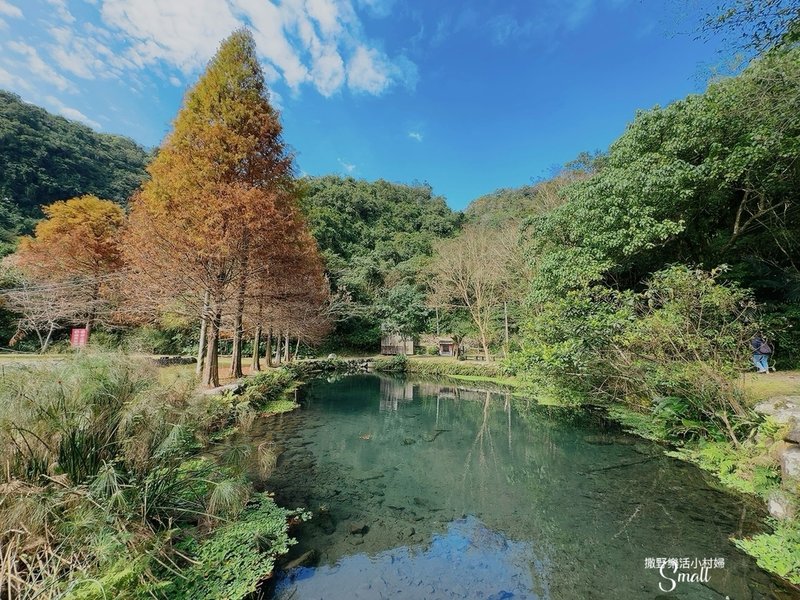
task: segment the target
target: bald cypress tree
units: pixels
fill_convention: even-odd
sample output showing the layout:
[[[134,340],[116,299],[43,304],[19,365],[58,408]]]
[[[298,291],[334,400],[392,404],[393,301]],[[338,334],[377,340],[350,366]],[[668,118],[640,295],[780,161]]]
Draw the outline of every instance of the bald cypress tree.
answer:
[[[230,317],[234,341],[234,362],[231,375],[241,376],[242,319],[250,281],[268,270],[268,257],[291,251],[292,226],[296,224],[295,187],[292,158],[283,141],[279,116],[271,104],[251,33],[242,28],[225,40],[194,87],[189,90],[169,134],[148,170],[151,178],[133,201],[130,220],[128,254],[140,293],[145,301],[184,307],[203,318],[206,332],[203,383],[209,386],[219,385],[218,344],[224,317]]]

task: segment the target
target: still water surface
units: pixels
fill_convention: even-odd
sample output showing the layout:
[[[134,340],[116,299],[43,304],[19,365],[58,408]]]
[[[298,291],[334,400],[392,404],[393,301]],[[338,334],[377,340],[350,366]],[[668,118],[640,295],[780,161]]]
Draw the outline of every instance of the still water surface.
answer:
[[[302,409],[257,423],[254,441],[272,445],[279,454],[277,466],[260,485],[275,492],[280,505],[307,507],[315,517],[294,531],[299,541],[291,555],[314,551],[313,564],[280,574],[270,595],[278,600],[429,599],[529,599],[578,600],[676,599],[743,600],[800,598],[799,594],[764,572],[728,540],[760,530],[763,513],[757,501],[723,491],[709,476],[694,467],[663,455],[663,448],[627,434],[587,411],[538,407],[518,411],[520,401],[502,393],[473,390],[458,386],[373,375],[362,375],[310,384],[301,395]],[[647,565],[657,558],[681,558],[680,571],[700,574],[695,565],[704,559],[717,560],[704,583],[672,582]]]

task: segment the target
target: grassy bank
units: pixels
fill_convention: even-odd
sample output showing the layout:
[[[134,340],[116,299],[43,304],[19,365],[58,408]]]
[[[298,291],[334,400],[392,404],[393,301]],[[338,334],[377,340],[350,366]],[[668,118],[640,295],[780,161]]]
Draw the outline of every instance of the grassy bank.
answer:
[[[289,523],[306,515],[276,506],[269,494],[254,492],[235,461],[210,460],[207,448],[233,428],[247,428],[259,412],[289,408],[284,392],[296,384],[292,374],[280,370],[252,377],[239,394],[197,395],[193,383],[179,378],[167,385],[160,383],[157,369],[149,362],[122,356],[85,356],[69,357],[56,364],[20,367],[6,372],[0,381],[0,449],[4,458],[0,507],[1,539],[0,569],[6,576],[7,592],[17,598],[60,598],[81,599],[123,597],[206,598],[241,598],[271,573],[275,561],[293,542],[288,534]]]

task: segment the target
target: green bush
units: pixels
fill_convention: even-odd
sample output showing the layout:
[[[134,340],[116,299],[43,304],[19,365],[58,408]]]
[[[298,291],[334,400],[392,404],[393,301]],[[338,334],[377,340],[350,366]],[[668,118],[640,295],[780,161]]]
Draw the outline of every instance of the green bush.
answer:
[[[197,331],[190,328],[158,328],[146,326],[137,328],[127,333],[124,339],[124,346],[127,351],[134,353],[170,355],[194,355],[197,350]]]
[[[451,375],[474,376],[495,377],[508,375],[509,371],[504,364],[491,362],[478,364],[462,361],[458,362],[438,360],[408,360],[406,366],[406,370],[413,373],[431,375]]]
[[[734,540],[735,545],[745,552],[756,558],[758,565],[767,570],[773,572],[795,584],[800,584],[800,525],[797,521],[783,522],[773,522],[774,532],[755,535],[751,538]]]
[[[409,361],[406,355],[399,354],[387,359],[385,358],[376,359],[373,363],[373,369],[377,372],[404,372],[408,369]]]
[[[775,352],[772,358],[775,366],[779,369],[800,369],[800,329],[797,325],[800,321],[800,303],[788,303],[767,307],[763,319],[763,329],[766,336],[775,342]]]
[[[742,389],[737,380],[738,373],[749,366],[749,341],[758,326],[753,320],[754,306],[747,291],[717,281],[723,270],[708,272],[677,266],[655,273],[642,293],[622,292],[600,287],[570,292],[541,306],[525,325],[522,350],[511,357],[508,365],[523,378],[534,382],[556,384],[572,394],[583,394],[590,401],[608,404],[621,402],[659,422],[648,432],[675,441],[700,438],[742,440],[756,423],[753,415],[747,410]]]

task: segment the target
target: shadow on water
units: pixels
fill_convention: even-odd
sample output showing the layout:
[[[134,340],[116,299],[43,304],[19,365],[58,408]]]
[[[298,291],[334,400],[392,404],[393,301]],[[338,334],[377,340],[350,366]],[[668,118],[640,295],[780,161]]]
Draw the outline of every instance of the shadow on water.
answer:
[[[758,532],[764,513],[756,500],[727,493],[699,469],[663,455],[661,447],[629,435],[591,411],[534,406],[519,411],[508,394],[421,380],[359,374],[329,382],[318,380],[305,388],[298,411],[257,422],[249,433],[251,443],[270,450],[272,472],[265,476],[262,464],[253,464],[251,475],[259,488],[272,490],[281,505],[311,509],[315,518],[297,527],[291,559],[300,557],[303,565],[278,575],[264,595],[284,600],[322,598],[545,598],[558,600],[666,598],[755,600],[800,598],[800,594],[758,568],[753,560],[738,551],[728,539]],[[703,582],[680,582],[666,595],[672,584],[648,560],[681,558],[680,570],[690,575],[702,559],[717,560]]]

